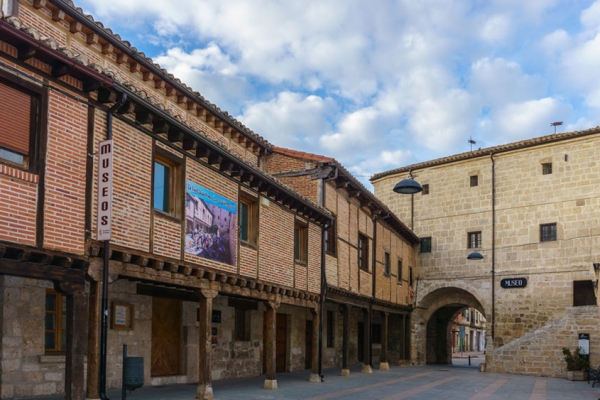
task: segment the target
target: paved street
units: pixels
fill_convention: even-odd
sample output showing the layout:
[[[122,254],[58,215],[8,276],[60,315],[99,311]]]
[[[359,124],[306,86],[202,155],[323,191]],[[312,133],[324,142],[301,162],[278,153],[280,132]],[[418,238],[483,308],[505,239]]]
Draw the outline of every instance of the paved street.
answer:
[[[454,358],[454,365],[448,366],[436,365],[412,367],[391,367],[391,371],[380,371],[376,369],[373,374],[361,374],[359,365],[353,368],[351,377],[340,377],[338,369],[324,370],[325,382],[318,384],[308,382],[309,372],[278,374],[279,389],[275,391],[262,390],[264,377],[260,377],[214,382],[215,399],[284,399],[288,400],[301,399],[319,400],[332,399],[382,399],[386,400],[407,399],[455,400],[464,399],[475,400],[492,399],[569,400],[584,399],[600,399],[600,387],[593,388],[586,382],[570,382],[565,379],[543,378],[515,375],[484,373],[479,372],[477,366],[484,358],[472,358],[472,365],[468,366],[468,358]],[[196,384],[186,384],[161,387],[145,387],[127,395],[129,400],[194,399]],[[107,395],[111,400],[121,399],[120,391],[110,390]],[[46,400],[61,399],[55,396],[42,398]]]

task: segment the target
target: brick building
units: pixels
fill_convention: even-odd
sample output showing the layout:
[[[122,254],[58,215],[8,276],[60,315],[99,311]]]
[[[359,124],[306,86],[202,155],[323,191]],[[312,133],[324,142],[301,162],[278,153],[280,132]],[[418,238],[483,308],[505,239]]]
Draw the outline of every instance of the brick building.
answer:
[[[321,365],[342,367],[346,375],[350,364],[362,362],[367,373],[377,361],[384,367],[410,360],[410,314],[413,306],[414,246],[420,241],[398,218],[334,159],[278,149],[201,96],[67,0],[2,0],[0,20],[0,323],[0,398],[66,393],[66,399],[99,398],[103,387],[121,387],[124,343],[130,355],[143,357],[145,384],[198,383],[198,398],[212,398],[211,380],[266,374],[265,388],[276,389],[278,372],[310,369],[312,382],[318,382]],[[103,307],[103,280],[107,285],[107,335],[104,341],[100,324]],[[99,378],[104,367],[106,383]]]
[[[273,146],[273,152],[265,158],[265,169],[284,182],[329,211],[336,221],[326,230],[324,260],[326,273],[324,279],[326,295],[323,334],[323,366],[342,366],[342,375],[349,375],[349,364],[363,363],[363,372],[372,372],[372,365],[378,361],[382,369],[389,368],[389,364],[407,363],[410,358],[410,317],[414,298],[413,281],[415,260],[413,247],[419,243],[418,237],[399,220],[395,215],[340,164],[332,158],[281,148]]]
[[[474,308],[485,316],[487,322],[486,361],[488,371],[562,377],[566,366],[561,351],[563,347],[577,348],[579,333],[590,333],[591,363],[596,366],[600,361],[600,341],[597,336],[600,325],[600,316],[596,301],[600,254],[600,163],[598,156],[600,145],[600,129],[595,129],[551,135],[428,161],[377,174],[372,179],[376,195],[403,220],[410,221],[421,241],[417,262],[418,274],[416,308],[413,314],[413,360],[418,363],[446,363],[450,361],[449,323],[465,307]],[[423,192],[405,196],[392,192],[394,185],[411,174],[423,187]],[[471,252],[481,253],[483,260],[466,260]]]

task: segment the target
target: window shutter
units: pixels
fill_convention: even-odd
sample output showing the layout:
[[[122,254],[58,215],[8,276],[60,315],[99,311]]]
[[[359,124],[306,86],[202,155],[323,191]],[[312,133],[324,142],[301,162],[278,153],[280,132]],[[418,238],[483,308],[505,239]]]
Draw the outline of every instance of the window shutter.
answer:
[[[0,146],[24,155],[29,155],[29,141],[31,129],[31,108],[32,100],[31,96],[9,86],[0,83]]]

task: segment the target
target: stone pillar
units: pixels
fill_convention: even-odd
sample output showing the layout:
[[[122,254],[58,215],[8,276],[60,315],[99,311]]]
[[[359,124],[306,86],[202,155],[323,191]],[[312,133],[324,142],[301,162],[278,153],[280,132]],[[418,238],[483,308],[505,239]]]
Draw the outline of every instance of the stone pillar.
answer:
[[[84,382],[84,364],[85,342],[85,322],[86,312],[85,308],[86,304],[85,297],[85,293],[83,291],[66,295],[67,305],[66,315],[67,323],[67,341],[65,373],[65,400],[83,400],[85,397]]]
[[[382,338],[382,346],[380,358],[380,365],[379,370],[389,370],[388,353],[388,313],[383,311],[383,315]]]
[[[100,308],[101,296],[100,285],[98,281],[94,280],[90,280],[90,287],[88,311],[88,352],[87,385],[86,399],[100,399],[99,389],[100,351],[99,347],[100,343],[100,316],[101,312]]]
[[[312,334],[312,358],[311,373],[309,381],[313,383],[321,383],[321,378],[319,374],[319,332],[320,320],[321,316],[318,312],[318,308],[310,309],[313,317]]]
[[[342,341],[342,367],[341,376],[350,376],[350,372],[348,364],[349,352],[349,329],[350,331],[349,322],[349,317],[352,307],[349,305],[342,305],[343,326]]]
[[[212,331],[212,306],[213,300],[218,294],[217,290],[202,289],[197,292],[199,296],[199,375],[196,399],[210,400],[214,398],[211,376],[210,359]]]
[[[361,373],[373,373],[373,370],[371,364],[371,313],[370,309],[365,309],[364,312],[364,356],[363,365]]]
[[[264,314],[266,332],[263,332],[263,335],[266,335],[265,346],[266,376],[264,384],[264,389],[275,390],[277,389],[276,371],[276,313],[280,303],[275,301],[265,301],[266,308],[265,315]]]

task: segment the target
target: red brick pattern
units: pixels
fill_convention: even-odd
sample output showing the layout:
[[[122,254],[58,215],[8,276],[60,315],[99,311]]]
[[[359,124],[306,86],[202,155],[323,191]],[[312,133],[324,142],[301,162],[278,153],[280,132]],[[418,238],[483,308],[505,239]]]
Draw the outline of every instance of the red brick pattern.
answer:
[[[66,46],[66,33],[61,29],[56,27],[55,24],[47,23],[45,19],[39,18],[39,13],[27,6],[24,6],[23,2],[20,2],[19,13],[18,17],[22,22],[24,27],[32,27],[38,30],[41,37],[51,37],[57,40],[60,48]],[[50,15],[48,14],[45,16],[50,20]]]
[[[258,272],[258,254],[256,249],[248,246],[240,245],[239,248],[239,272],[241,275],[253,278],[257,278]]]
[[[259,279],[270,281],[279,284],[287,286],[292,286],[294,275],[294,215],[274,203],[272,203],[268,206],[261,206],[260,215],[259,241],[260,245],[259,256]]]
[[[4,240],[14,242],[31,245],[35,245],[36,223],[36,211],[37,191],[38,185],[30,181],[18,179],[10,174],[3,174],[7,166],[3,166],[2,170],[0,174],[0,240]]]
[[[321,261],[322,239],[322,229],[316,225],[309,225],[308,250],[308,290],[315,293],[319,293],[321,288]]]
[[[181,223],[163,217],[157,213],[155,213],[154,218],[153,241],[153,253],[163,256],[180,259],[181,257]]]
[[[84,249],[85,188],[87,151],[86,145],[87,137],[87,106],[55,91],[50,91],[49,100],[48,134],[45,185],[44,247],[82,254]]]
[[[302,265],[296,264],[295,267],[295,274],[294,287],[301,290],[307,290],[308,286],[307,282],[308,278],[308,268]],[[319,280],[319,275],[315,276],[311,276],[311,280]],[[316,290],[311,290],[314,292]]]

